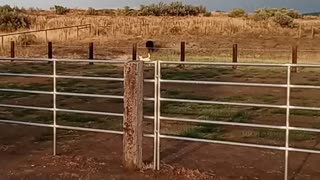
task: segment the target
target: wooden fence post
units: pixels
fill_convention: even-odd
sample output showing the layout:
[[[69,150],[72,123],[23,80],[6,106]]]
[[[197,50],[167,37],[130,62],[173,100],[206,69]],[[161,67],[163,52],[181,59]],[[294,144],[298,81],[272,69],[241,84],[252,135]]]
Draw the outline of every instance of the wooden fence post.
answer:
[[[181,42],[181,47],[180,45],[181,50],[180,55],[180,60],[181,62],[185,62],[186,58],[186,43],[185,42]]]
[[[1,36],[1,46],[3,50],[4,48],[4,38],[5,37]]]
[[[233,47],[233,58],[232,62],[235,63],[239,62],[238,61],[238,44],[234,44]],[[233,69],[237,69],[237,66],[232,66]]]
[[[295,45],[293,46],[292,47],[292,64],[297,64],[298,58],[298,47],[299,46]],[[297,67],[292,67],[291,71],[293,72],[297,72]]]
[[[11,48],[10,53],[11,51],[10,56],[11,58],[15,58],[15,42],[13,41],[11,41]]]
[[[89,60],[93,60],[94,58],[94,47],[93,42],[90,42],[89,45]],[[88,64],[92,65],[95,63],[91,62]]]
[[[53,57],[53,51],[52,46],[52,42],[48,42],[48,59],[52,59]],[[51,63],[51,61],[48,61],[48,63]]]
[[[133,44],[132,55],[132,60],[135,61],[137,60],[137,43],[135,43]]]
[[[79,38],[79,27],[77,27],[76,34],[77,41]]]
[[[130,61],[124,64],[124,108],[123,131],[124,131],[123,138],[123,164],[125,169],[130,170],[138,170],[142,168],[142,142],[143,134],[142,130],[143,110],[143,86],[144,82],[143,71],[143,61]]]
[[[310,27],[312,28],[311,33],[311,38],[313,39],[315,36],[315,28],[314,27]]]

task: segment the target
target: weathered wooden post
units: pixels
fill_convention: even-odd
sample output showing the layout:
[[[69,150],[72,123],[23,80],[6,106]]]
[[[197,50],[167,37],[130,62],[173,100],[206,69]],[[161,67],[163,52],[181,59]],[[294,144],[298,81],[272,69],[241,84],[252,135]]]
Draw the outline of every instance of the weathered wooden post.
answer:
[[[10,56],[11,58],[15,58],[15,42],[13,41],[11,41],[11,45]],[[12,59],[12,61],[13,61],[13,60]]]
[[[238,44],[234,44],[233,47],[233,58],[232,62],[235,63],[239,62],[238,61]],[[233,69],[237,69],[237,66],[232,66]]]
[[[293,46],[292,47],[292,64],[297,64],[298,58],[298,47],[299,46],[295,45]],[[292,67],[291,71],[293,72],[297,72],[297,67]]]
[[[180,60],[181,62],[185,62],[186,58],[186,43],[185,42],[181,42],[181,47],[180,45],[181,51],[180,49],[181,54],[180,52],[181,56],[180,54]]]
[[[48,42],[48,59],[52,59],[53,57],[53,51],[52,46],[52,42]],[[48,61],[48,63],[51,63],[51,61]]]
[[[3,50],[4,48],[4,38],[5,37],[1,36],[1,46]]]
[[[132,55],[132,59],[133,61],[137,60],[137,43],[135,43],[133,44]]]
[[[89,60],[93,60],[94,58],[94,47],[93,42],[90,42],[89,45]],[[95,63],[91,62],[88,64],[92,65]]]
[[[78,41],[79,37],[79,27],[77,25],[76,32],[76,38]]]
[[[123,138],[123,164],[125,169],[130,170],[138,170],[142,168],[142,142],[143,134],[142,130],[143,110],[143,83],[144,79],[143,74],[143,61],[130,61],[124,64],[124,112],[123,129],[124,133]]]
[[[310,27],[312,28],[311,31],[311,38],[313,39],[315,36],[315,28],[314,27]]]

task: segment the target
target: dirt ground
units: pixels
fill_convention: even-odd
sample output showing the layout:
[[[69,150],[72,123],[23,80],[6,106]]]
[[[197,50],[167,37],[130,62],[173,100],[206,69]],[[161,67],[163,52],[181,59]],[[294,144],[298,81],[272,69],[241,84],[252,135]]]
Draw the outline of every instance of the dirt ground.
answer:
[[[145,169],[138,172],[128,172],[124,171],[121,165],[122,137],[117,135],[111,135],[88,133],[75,132],[71,131],[60,132],[58,140],[58,156],[52,156],[52,143],[50,140],[46,141],[41,141],[41,136],[52,129],[46,129],[0,124],[1,131],[0,172],[1,179],[95,179],[175,179],[179,180],[188,179],[211,179],[224,180],[241,179],[248,180],[261,179],[266,180],[283,178],[283,171],[284,157],[282,152],[247,148],[241,148],[229,146],[205,144],[163,140],[161,148],[161,170],[154,172],[149,169],[153,166],[149,164],[152,160],[152,139],[145,139],[143,156],[146,164]],[[295,180],[316,179],[320,176],[317,166],[320,157],[316,155],[300,154],[292,153],[290,156],[290,179]]]

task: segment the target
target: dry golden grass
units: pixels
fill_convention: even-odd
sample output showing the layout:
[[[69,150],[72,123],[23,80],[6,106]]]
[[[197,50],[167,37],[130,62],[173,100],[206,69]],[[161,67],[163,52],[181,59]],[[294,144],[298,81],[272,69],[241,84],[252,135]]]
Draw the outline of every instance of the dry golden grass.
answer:
[[[92,24],[92,30],[90,35],[88,29],[79,30],[79,37],[77,38],[77,28],[51,31],[48,32],[48,41],[52,41],[56,50],[56,57],[87,58],[87,46],[88,42],[95,42],[95,55],[100,58],[128,58],[131,53],[131,46],[133,42],[138,42],[140,46],[144,45],[145,40],[152,39],[159,43],[161,48],[175,48],[173,49],[163,49],[153,54],[153,58],[164,60],[164,59],[179,60],[179,42],[183,40],[187,42],[187,58],[190,60],[205,60],[228,61],[232,56],[232,52],[231,48],[233,43],[239,43],[239,57],[240,61],[254,61],[261,62],[275,60],[281,62],[289,62],[291,58],[291,47],[294,43],[299,45],[299,50],[319,50],[320,46],[317,43],[320,37],[320,19],[307,17],[303,19],[296,20],[297,26],[294,28],[283,28],[275,24],[271,21],[265,21],[257,22],[249,18],[231,18],[220,13],[216,13],[211,17],[153,17],[119,16],[96,16],[82,15],[77,11],[66,16],[58,16],[51,12],[46,15],[30,15],[33,19],[32,29],[36,30],[84,24]],[[46,57],[46,37],[44,32],[35,33],[38,43],[45,45],[40,48],[29,47],[17,48],[17,56]],[[299,55],[299,59],[307,62],[319,59],[318,51],[300,51]],[[55,47],[60,45],[73,46],[80,46],[81,48],[76,47],[72,48],[59,49]],[[5,39],[5,44],[9,45],[9,41],[16,40],[18,36],[12,36]],[[8,48],[0,53],[3,56],[8,56]],[[145,50],[139,49],[139,54],[144,55],[146,54]],[[315,34],[314,39],[310,38],[313,27]],[[126,49],[109,49],[112,47],[126,47]]]

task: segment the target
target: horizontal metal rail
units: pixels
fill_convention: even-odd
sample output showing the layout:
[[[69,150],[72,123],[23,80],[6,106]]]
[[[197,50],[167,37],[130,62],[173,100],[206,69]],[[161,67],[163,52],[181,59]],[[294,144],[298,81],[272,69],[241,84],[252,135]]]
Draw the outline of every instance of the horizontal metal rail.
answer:
[[[94,77],[90,76],[92,77],[86,76],[76,76],[56,75],[56,78],[59,79],[74,79],[89,80],[97,80],[112,81],[116,81],[123,82],[124,80],[124,78],[119,78],[103,77]]]
[[[312,85],[290,85],[290,88],[296,88],[299,89],[297,88],[302,89],[320,89],[320,86]]]
[[[34,106],[29,106],[17,105],[1,104],[0,103],[0,107],[7,108],[14,108],[23,109],[38,110],[49,111],[53,111],[53,108],[38,107]]]
[[[23,61],[48,61],[53,62],[51,61],[62,62],[80,62],[89,63],[87,62],[102,63],[119,64],[123,64],[128,61],[126,60],[103,60],[85,59],[56,59],[38,58],[8,58],[0,57],[0,62],[1,60],[8,61],[18,61],[16,62]]]
[[[264,104],[246,103],[238,103],[232,102],[214,101],[209,101],[199,100],[183,99],[165,98],[160,98],[160,101],[168,102],[172,102],[189,103],[207,104],[219,105],[223,105],[238,106],[253,107],[270,108],[275,108],[286,109],[287,106],[283,105],[276,105]]]
[[[318,111],[320,111],[320,107],[310,107],[296,106],[290,106],[290,109],[303,110]]]
[[[61,109],[57,108],[56,111],[59,112],[75,113],[84,114],[100,115],[108,116],[123,117],[124,115],[120,113],[115,113],[103,112],[93,111],[77,110],[65,109]]]
[[[160,137],[166,139],[183,140],[188,141],[201,142],[217,144],[229,145],[245,147],[257,148],[264,149],[280,150],[284,150],[287,148],[280,146],[262,145],[256,144],[243,143],[237,142],[224,141],[216,140],[203,139],[193,138],[181,137],[177,136],[165,135],[160,135]]]
[[[117,134],[121,135],[124,133],[121,131],[107,130],[99,129],[91,128],[77,127],[69,126],[59,125],[54,126],[59,129],[64,129],[73,130],[82,131],[91,132],[104,133]]]
[[[14,73],[0,73],[0,76],[8,76],[23,77],[32,77],[47,78],[53,78],[53,76],[51,75],[35,74],[30,74]]]
[[[288,148],[280,146],[263,145],[255,144],[244,143],[227,141],[213,140],[204,139],[192,138],[183,137],[167,135],[160,135],[160,137],[166,139],[181,140],[186,141],[199,142],[216,144],[229,145],[242,147],[257,148],[263,149],[278,150],[283,151],[287,150],[293,152],[299,152],[316,154],[320,154],[320,150],[313,150],[297,148],[290,147]]]
[[[224,121],[206,120],[192,119],[184,118],[168,117],[160,116],[160,119],[163,120],[167,121],[184,122],[194,123],[211,124],[221,125],[236,126],[247,127],[260,128],[277,129],[281,130],[285,130],[286,128],[286,126],[265,125],[258,124],[242,123],[230,122]]]
[[[2,120],[1,118],[0,123],[12,124],[23,125],[31,126],[40,127],[46,127],[51,128],[54,126],[51,124],[46,124],[38,123],[26,122],[20,121],[6,120]]]
[[[46,61],[50,61],[50,62],[54,61],[54,59],[38,58],[10,58],[0,57],[0,61],[18,61],[16,62],[23,61],[29,61],[33,62],[34,61],[39,61],[41,62],[44,61],[42,62]]]
[[[52,95],[53,93],[54,92],[45,91],[41,91],[29,90],[13,89],[4,89],[0,88],[0,91],[7,92],[23,93],[38,94]]]
[[[209,65],[226,66],[248,66],[265,67],[287,67],[292,65],[290,64],[285,64],[267,63],[258,63],[260,64],[254,63],[227,63],[209,62],[198,62],[174,61],[159,61],[160,65],[163,64],[177,64],[194,65]]]
[[[257,83],[246,83],[228,82],[224,82],[206,81],[198,81],[180,80],[171,80],[161,79],[160,82],[167,83],[184,84],[189,84],[212,85],[216,85],[233,86],[240,86],[257,87],[271,87],[282,88],[286,88],[287,86],[288,85],[280,84],[275,84]]]
[[[297,127],[289,127],[289,130],[298,131],[311,132],[320,133],[320,129],[309,128]]]
[[[102,98],[118,99],[122,99],[125,97],[121,96],[111,95],[93,94],[79,93],[74,93],[60,92],[56,92],[56,95],[71,96],[86,97]]]

